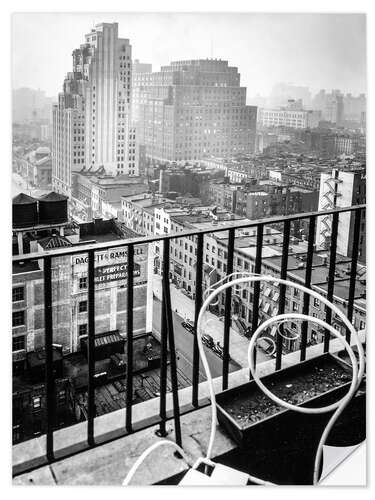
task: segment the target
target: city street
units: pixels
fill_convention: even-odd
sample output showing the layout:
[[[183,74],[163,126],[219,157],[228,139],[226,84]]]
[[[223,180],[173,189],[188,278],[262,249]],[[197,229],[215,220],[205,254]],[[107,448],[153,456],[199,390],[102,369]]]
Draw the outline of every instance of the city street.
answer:
[[[31,196],[38,197],[50,192],[50,190],[40,189],[32,186],[18,174],[13,172],[12,174],[12,178],[11,195],[13,199],[16,196],[21,193],[24,193]]]
[[[184,294],[172,284],[170,284],[171,294],[171,303],[173,311],[177,311],[183,322],[189,320],[193,323],[194,315],[194,310],[195,306],[194,301]],[[248,351],[249,340],[241,335],[231,327],[230,332],[230,355],[234,362],[241,367],[248,367],[247,351]],[[224,323],[215,315],[206,311],[206,322],[204,326],[204,332],[211,336],[215,342],[220,342],[223,346],[223,337]],[[157,298],[161,300],[162,290],[162,281],[160,275],[153,275],[153,290]],[[257,351],[257,363],[261,363],[272,358],[259,348]],[[154,317],[156,316],[154,311]]]
[[[22,192],[26,192],[27,188],[27,184],[22,178],[20,175],[13,173],[12,176],[12,197],[14,197],[18,195],[18,194]]]
[[[193,335],[186,329],[181,324],[185,319],[175,312],[173,312],[173,317],[174,333],[177,355],[180,358],[178,362],[181,369],[187,370],[186,375],[187,376],[191,377],[193,358]],[[217,377],[222,375],[222,359],[211,350],[208,348],[204,347],[207,358],[211,371],[213,377]],[[153,307],[153,330],[160,334],[161,306],[160,300],[154,298]],[[230,372],[237,370],[241,367],[238,364],[231,360],[229,367]],[[204,375],[202,365],[200,372],[203,377]],[[204,380],[205,377],[200,379]]]

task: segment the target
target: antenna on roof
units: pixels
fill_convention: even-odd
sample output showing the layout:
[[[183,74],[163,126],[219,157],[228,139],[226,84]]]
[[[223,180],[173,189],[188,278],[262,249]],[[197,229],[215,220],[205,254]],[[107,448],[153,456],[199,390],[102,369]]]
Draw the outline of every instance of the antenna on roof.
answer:
[[[212,60],[213,57],[213,40],[211,36],[210,49],[210,56]]]

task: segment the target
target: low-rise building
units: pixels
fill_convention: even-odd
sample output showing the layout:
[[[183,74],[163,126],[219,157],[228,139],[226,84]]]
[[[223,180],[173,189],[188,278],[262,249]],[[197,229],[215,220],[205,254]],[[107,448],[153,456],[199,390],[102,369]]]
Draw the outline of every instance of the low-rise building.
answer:
[[[16,166],[16,171],[27,183],[40,189],[47,189],[51,188],[52,180],[52,161],[50,148],[46,146],[39,146],[39,147],[23,155],[14,154],[14,162]]]
[[[103,169],[94,172],[88,171],[83,171],[73,174],[73,184],[72,188],[73,202],[76,200],[88,209],[87,216],[89,220],[96,216],[101,217],[105,215],[108,210],[113,213],[113,206],[121,202],[121,196],[143,193],[147,193],[148,187],[144,177],[123,175],[115,176],[106,175]],[[112,208],[109,209],[110,204]]]
[[[280,126],[300,129],[313,128],[317,127],[321,118],[321,114],[319,111],[298,109],[283,108],[279,109],[259,109],[258,116],[258,122],[264,127],[280,127]]]
[[[63,355],[81,350],[81,340],[88,335],[88,275],[88,257],[86,253],[54,258],[52,270],[52,306],[54,330],[54,343],[61,345]],[[13,321],[12,325],[13,343],[13,361],[17,369],[22,369],[25,364],[28,353],[44,347],[44,291],[43,260],[29,261],[13,263]],[[105,242],[138,236],[139,235],[114,219],[108,220],[96,219],[92,222],[76,225],[66,219],[55,224],[35,224],[22,227],[14,221],[14,232],[21,234],[22,248],[16,243],[16,254],[20,255],[32,252],[44,252],[63,247],[73,247],[84,243]],[[126,303],[127,287],[127,250],[125,246],[114,249],[95,252],[95,296],[96,334],[105,334],[114,330],[126,337],[126,327],[127,307]],[[134,247],[134,334],[146,332],[147,314],[148,248],[146,244]]]
[[[173,239],[170,254],[171,264],[170,278],[177,287],[183,288],[193,299],[196,281],[196,268],[197,254],[195,237]],[[205,234],[203,258],[203,288],[207,289],[225,277],[227,272],[228,236],[227,231]],[[232,300],[232,326],[244,335],[250,335],[254,308],[254,288],[251,283],[233,287]],[[233,272],[254,273],[256,253],[256,227],[236,231],[233,266]],[[261,274],[280,277],[283,240],[283,233],[273,227],[265,226],[263,235],[262,262]],[[307,250],[307,242],[292,236],[290,241],[288,261],[287,279],[303,285],[305,281]],[[350,279],[351,259],[338,254],[337,259],[333,302],[341,309],[347,310]],[[366,322],[366,267],[358,263],[353,319],[356,329],[364,329]],[[259,323],[278,313],[280,292],[278,283],[261,283],[259,305]],[[328,256],[326,251],[316,250],[313,257],[312,288],[326,296],[328,279]],[[212,217],[190,216],[176,214],[171,217],[171,231],[178,233],[184,230],[193,229],[197,230],[212,227]],[[287,351],[299,348],[301,321],[287,323],[282,347]],[[285,312],[290,311],[302,313],[304,294],[288,286],[286,295]],[[323,342],[324,330],[308,321],[308,344]],[[315,299],[310,299],[310,315],[324,320],[326,312],[324,304]],[[211,310],[220,316],[225,314],[225,293],[221,293]],[[345,334],[345,327],[334,314],[332,322],[335,328]],[[266,334],[271,340],[275,340],[276,327],[268,329]],[[220,220],[220,227],[229,228],[233,222]]]
[[[336,208],[345,207],[366,203],[366,175],[363,169],[344,170],[334,169],[330,172],[322,173],[321,177],[319,197],[319,210],[328,210]],[[338,223],[337,252],[349,258],[352,254],[354,231],[355,215],[352,211],[340,214]],[[326,249],[330,247],[332,226],[332,215],[317,218],[316,244],[321,248]],[[361,262],[366,263],[366,224],[365,213],[363,210],[361,215],[358,257]]]
[[[258,180],[252,179],[251,182],[247,182],[239,184],[212,182],[209,185],[207,201],[238,215],[253,220],[280,215],[287,215],[306,212],[311,212],[318,209],[318,191],[281,183],[276,181],[268,180]],[[305,221],[299,221],[293,224],[294,234],[299,235],[300,231],[304,229]]]
[[[155,209],[160,208],[168,204],[174,203],[173,201],[161,196],[157,196],[152,193],[143,193],[143,194],[124,196],[121,197],[121,203],[122,219],[126,226],[140,234],[148,236],[154,234],[155,224]]]
[[[219,169],[208,169],[204,166],[190,165],[179,166],[175,165],[167,165],[167,168],[160,168],[159,185],[159,192],[165,195],[170,192],[174,191],[182,195],[189,194],[193,196],[201,196],[205,185],[213,179],[219,179],[224,177],[223,171]]]

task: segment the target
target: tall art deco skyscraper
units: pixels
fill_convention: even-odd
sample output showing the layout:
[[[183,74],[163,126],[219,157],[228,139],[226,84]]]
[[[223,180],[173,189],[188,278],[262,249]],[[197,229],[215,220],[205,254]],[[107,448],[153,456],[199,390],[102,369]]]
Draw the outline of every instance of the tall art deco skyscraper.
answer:
[[[53,169],[52,177],[53,189],[70,197],[72,172],[103,166],[108,174],[137,174],[138,170],[134,131],[130,128],[131,114],[131,74],[132,70],[131,47],[128,39],[118,38],[118,23],[103,23],[97,25],[85,38],[85,43],[73,51],[73,71],[68,73],[64,81],[63,92],[58,95],[58,102],[53,109],[53,142],[52,151]]]

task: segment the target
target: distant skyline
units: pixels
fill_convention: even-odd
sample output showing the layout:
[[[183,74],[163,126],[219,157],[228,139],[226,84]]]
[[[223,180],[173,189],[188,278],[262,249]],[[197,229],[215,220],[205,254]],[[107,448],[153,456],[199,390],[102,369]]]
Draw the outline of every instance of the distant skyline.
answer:
[[[152,64],[155,71],[175,60],[214,58],[228,60],[230,65],[238,67],[241,75],[241,86],[246,86],[248,99],[257,95],[268,96],[276,83],[283,82],[309,87],[313,94],[323,88],[330,90],[335,88],[355,94],[366,93],[366,16],[362,14],[280,14],[236,13],[231,14],[211,13],[202,14],[164,13],[89,13],[14,13],[12,20],[12,88],[26,87],[44,90],[48,96],[56,97],[62,89],[63,79],[72,67],[72,51],[84,42],[84,36],[96,24],[103,22],[119,22],[119,37],[129,39],[133,49],[133,59]]]

